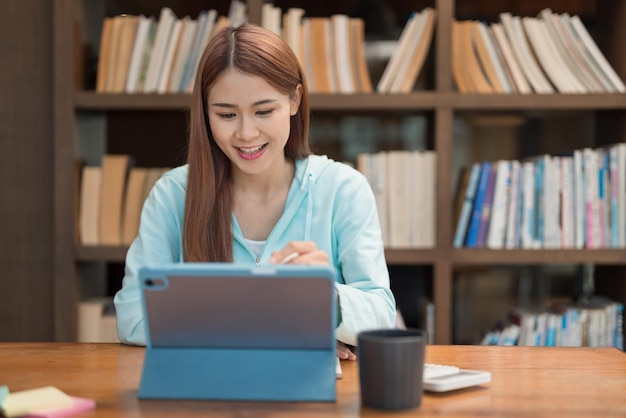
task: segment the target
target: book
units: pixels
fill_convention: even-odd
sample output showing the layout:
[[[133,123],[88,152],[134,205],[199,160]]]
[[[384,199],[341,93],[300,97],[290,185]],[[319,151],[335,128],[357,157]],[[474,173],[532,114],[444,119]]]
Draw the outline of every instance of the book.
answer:
[[[101,182],[99,242],[100,245],[122,245],[121,232],[123,201],[125,192],[126,177],[131,161],[130,155],[114,155],[108,154],[103,156],[102,161],[102,178]]]
[[[100,242],[100,215],[101,201],[102,167],[86,166],[82,170],[79,204],[79,234],[81,245],[98,245]]]
[[[119,342],[117,336],[115,312],[112,297],[95,297],[78,302],[78,342],[85,342],[100,343],[111,342]]]
[[[483,29],[483,24],[479,22],[471,22],[471,39],[480,65],[488,81],[492,88],[494,93],[506,93],[500,74],[503,72],[497,70],[497,64],[495,54],[491,53],[488,44],[487,33]]]
[[[143,85],[143,93],[156,93],[159,77],[163,68],[163,64],[171,33],[176,20],[174,12],[169,7],[163,7],[161,10],[156,31],[153,45],[151,51],[144,84]]]
[[[491,215],[491,220],[489,229],[486,240],[486,247],[493,249],[502,249],[504,246],[507,221],[509,216],[511,216],[509,205],[509,196],[511,184],[511,165],[509,161],[501,160],[497,162],[497,171]]]
[[[172,60],[172,64],[170,73],[164,86],[162,86],[160,92],[164,92],[177,93],[181,91],[181,86],[186,62],[191,58],[191,50],[194,39],[202,35],[202,24],[206,25],[207,15],[205,11],[201,16],[199,21],[185,18],[183,21],[183,26],[181,30],[180,39]]]
[[[406,94],[411,92],[420,73],[431,43],[435,25],[436,13],[435,9],[428,7],[421,12],[421,16],[419,28],[417,36],[417,43],[413,49],[405,58],[405,63],[408,58],[408,62],[405,69],[400,71],[391,87],[391,92],[396,93],[402,93]]]
[[[192,20],[187,16],[180,19],[176,19],[172,27],[171,31],[163,57],[163,61],[161,65],[161,69],[157,79],[156,88],[157,93],[162,94],[167,92],[169,83],[173,69],[175,53],[181,50],[181,41],[183,30],[190,27]]]
[[[453,244],[455,248],[461,248],[465,239],[473,203],[477,188],[481,167],[479,163],[476,163],[472,165],[471,171],[465,191],[464,197],[454,237],[454,242]]]
[[[125,89],[136,36],[138,27],[139,17],[132,15],[120,15],[121,22],[119,29],[120,32],[117,41],[118,45],[116,51],[116,56],[114,61],[113,76],[109,91],[113,93],[122,93]]]
[[[144,192],[148,170],[147,168],[134,167],[129,170],[123,206],[122,229],[122,245],[130,245],[138,233],[140,219],[141,213],[145,199]]]
[[[331,60],[334,66],[337,76],[337,85],[339,93],[355,93],[357,90],[351,58],[350,29],[349,16],[341,14],[335,14],[330,17],[330,21],[332,29],[333,39],[333,51],[334,55]],[[300,48],[296,49],[299,53]],[[301,27],[298,24],[298,29]]]
[[[481,221],[482,210],[489,180],[491,169],[491,162],[483,162],[481,165],[481,170],[475,199],[470,220],[469,228],[466,237],[465,246],[469,248],[476,248],[478,243],[478,238]]]
[[[388,93],[395,78],[404,56],[406,57],[408,45],[414,37],[416,29],[416,25],[418,18],[418,13],[412,12],[404,26],[399,38],[397,45],[395,46],[393,54],[388,62],[378,83],[376,89],[377,93]]]
[[[490,229],[492,218],[492,212],[496,181],[498,174],[497,164],[492,164],[490,171],[486,190],[481,211],[479,228],[476,246],[481,248],[486,246],[488,234]]]
[[[350,18],[349,24],[350,26],[350,50],[352,63],[353,75],[355,82],[357,91],[364,93],[372,93],[372,85],[368,65],[365,56],[365,42],[364,23],[363,19],[357,18]]]
[[[5,417],[9,418],[26,415],[34,411],[43,409],[64,408],[70,408],[73,404],[72,398],[54,386],[47,386],[38,388],[9,393],[2,405],[2,412]]]
[[[126,78],[126,84],[124,90],[127,93],[133,93],[136,91],[139,78],[139,74],[144,53],[147,47],[148,37],[152,24],[152,19],[142,15],[138,16],[137,27],[132,50]]]
[[[506,68],[510,74],[516,89],[519,93],[526,94],[532,93],[532,90],[526,78],[521,69],[518,61],[511,47],[508,39],[501,24],[499,23],[491,23],[490,29],[494,36],[494,38],[505,63]]]
[[[543,72],[537,63],[535,58],[528,43],[526,36],[522,27],[521,18],[518,16],[513,16],[509,13],[500,13],[500,19],[503,27],[518,63],[523,73],[535,92],[540,93],[553,93],[554,89],[545,77]]]
[[[106,91],[106,82],[108,75],[109,60],[111,45],[111,35],[113,19],[112,17],[106,17],[103,21],[100,38],[100,45],[99,49],[97,73],[96,86],[96,91],[101,93]]]

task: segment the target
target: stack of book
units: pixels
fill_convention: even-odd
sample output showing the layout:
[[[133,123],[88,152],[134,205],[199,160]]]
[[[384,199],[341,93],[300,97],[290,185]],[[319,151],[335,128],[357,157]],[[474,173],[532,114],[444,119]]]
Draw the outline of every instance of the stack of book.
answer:
[[[162,8],[158,20],[154,17],[123,15],[105,18],[102,27],[96,85],[96,91],[102,93],[191,93],[201,54],[212,35],[225,26],[237,26],[246,20],[246,5],[238,0],[232,0],[229,16],[219,16],[214,9],[201,11],[195,20],[188,16],[179,19],[169,7]]]
[[[500,14],[500,21],[489,24],[477,21],[454,21],[452,40],[452,65],[454,80],[459,91],[465,93],[518,93],[522,94],[537,93],[626,93],[624,84],[593,40],[580,18],[575,15],[553,13],[550,9],[544,9],[535,17],[520,17],[505,13]]]
[[[564,346],[615,347],[624,350],[623,309],[623,304],[600,296],[592,296],[587,300],[574,303],[554,302],[548,309],[533,309],[515,308],[511,309],[507,319],[486,333],[481,340],[482,345]]]
[[[454,239],[454,247],[502,249],[522,249],[626,248],[626,143],[619,143],[604,148],[575,150],[569,155],[552,156],[545,155],[521,161],[504,161],[476,163],[465,169],[461,178],[457,198],[457,224]]]
[[[154,184],[168,168],[153,168],[133,167],[133,158],[128,155],[114,155],[108,154],[102,157],[102,166],[86,166],[82,168],[80,191],[78,199],[78,232],[80,244],[88,246],[111,246],[130,245],[136,236],[138,231],[141,211],[143,204]]]
[[[373,191],[376,201],[383,239],[386,248],[435,248],[435,207],[436,201],[435,192],[436,154],[432,151],[387,151],[371,154],[358,154],[357,159],[357,168],[367,179]]]

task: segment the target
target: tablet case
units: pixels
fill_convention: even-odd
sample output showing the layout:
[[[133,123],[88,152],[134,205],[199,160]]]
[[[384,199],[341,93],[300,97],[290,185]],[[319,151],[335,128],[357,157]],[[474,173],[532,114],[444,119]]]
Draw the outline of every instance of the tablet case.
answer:
[[[145,319],[147,344],[138,398],[273,401],[332,401],[336,400],[335,273],[330,267],[281,265],[277,266],[251,266],[222,263],[186,263],[141,268],[139,274]]]

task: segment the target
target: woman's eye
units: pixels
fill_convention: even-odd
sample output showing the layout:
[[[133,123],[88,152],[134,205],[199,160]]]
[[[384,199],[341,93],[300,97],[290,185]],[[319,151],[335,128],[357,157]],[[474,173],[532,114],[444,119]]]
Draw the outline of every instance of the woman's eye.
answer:
[[[271,114],[273,111],[273,109],[268,109],[270,110],[261,110],[257,111],[257,114],[261,116],[265,116]]]
[[[224,114],[219,114],[220,118],[225,119],[231,119],[235,117],[235,114],[233,113],[228,113]]]

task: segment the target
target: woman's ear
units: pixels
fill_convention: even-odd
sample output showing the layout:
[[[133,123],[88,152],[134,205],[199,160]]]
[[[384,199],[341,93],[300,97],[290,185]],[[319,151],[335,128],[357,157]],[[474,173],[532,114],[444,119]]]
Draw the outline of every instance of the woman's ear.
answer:
[[[296,115],[299,109],[302,97],[303,88],[302,84],[298,84],[290,100],[291,101],[290,114],[292,116]]]

